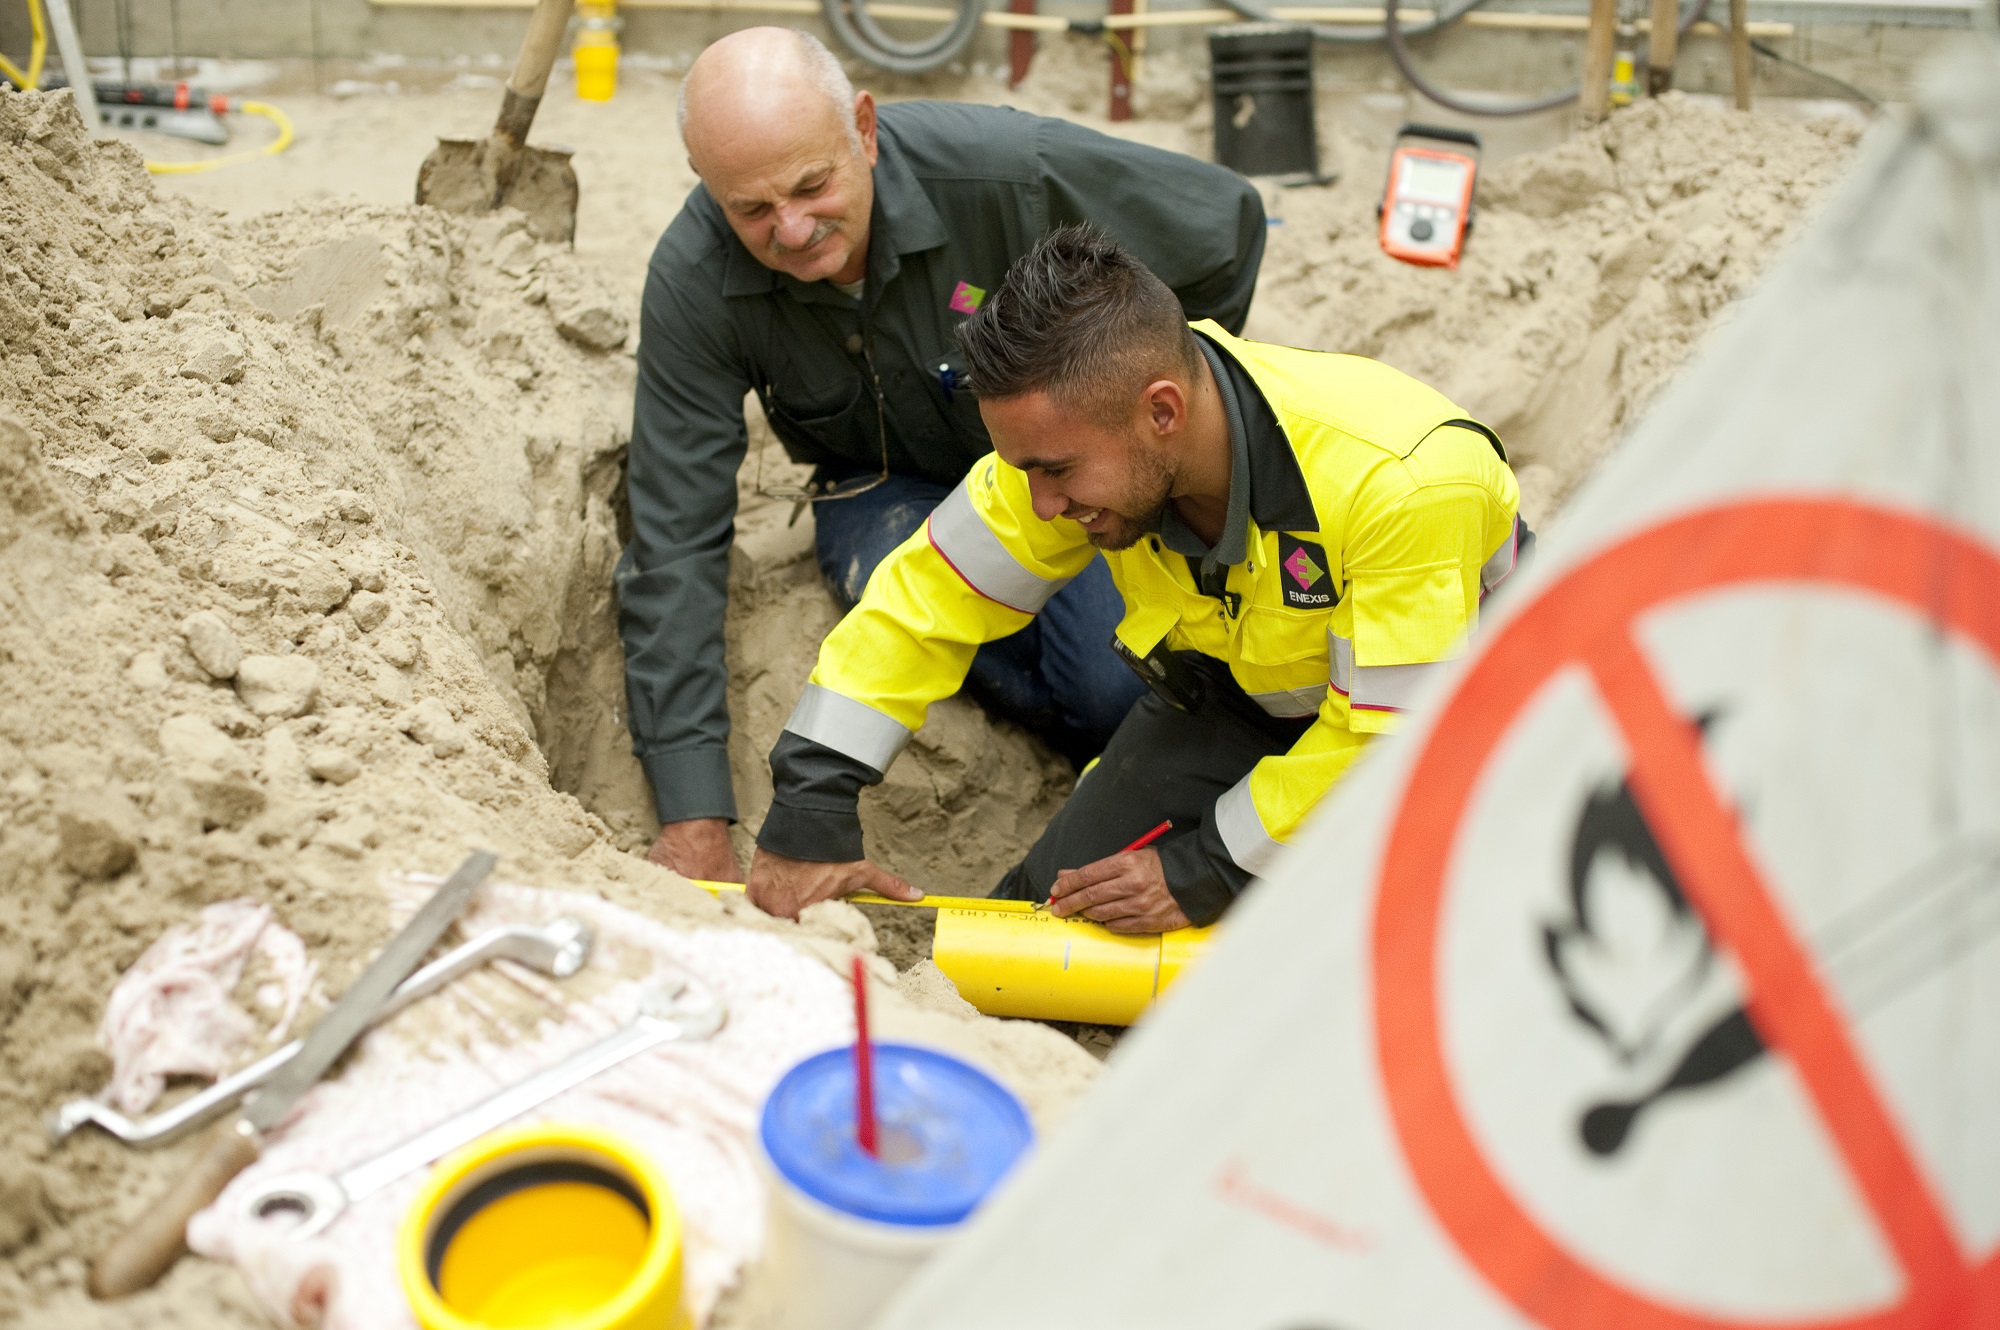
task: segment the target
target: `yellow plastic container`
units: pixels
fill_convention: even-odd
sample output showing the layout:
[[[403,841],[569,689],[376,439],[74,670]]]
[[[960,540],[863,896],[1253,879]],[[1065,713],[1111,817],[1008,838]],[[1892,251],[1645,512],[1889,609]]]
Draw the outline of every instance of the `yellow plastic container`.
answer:
[[[410,1207],[399,1234],[398,1266],[407,1299],[424,1330],[486,1330],[559,1326],[564,1330],[681,1330],[681,1221],[665,1177],[645,1155],[616,1134],[586,1125],[537,1123],[495,1132],[439,1163]]]
[[[586,2],[578,4],[578,27],[572,50],[576,73],[576,91],[579,99],[601,102],[610,101],[615,95],[620,48],[618,35],[623,23],[616,15],[615,4]]]
[[[1608,98],[1611,105],[1617,107],[1632,105],[1636,89],[1633,52],[1621,50],[1615,53],[1613,71],[1610,80]]]

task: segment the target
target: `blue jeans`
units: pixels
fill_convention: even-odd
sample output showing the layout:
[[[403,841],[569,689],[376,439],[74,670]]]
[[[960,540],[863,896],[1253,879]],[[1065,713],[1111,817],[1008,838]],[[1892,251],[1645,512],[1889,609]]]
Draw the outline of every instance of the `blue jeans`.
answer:
[[[1024,630],[985,645],[976,652],[965,686],[988,710],[1027,727],[1078,766],[1098,755],[1145,687],[1108,645],[1124,607],[1104,560],[1096,560],[1059,592]],[[857,497],[815,504],[817,561],[835,597],[845,610],[855,606],[877,564],[920,527],[952,488],[915,477],[894,475],[881,485]]]

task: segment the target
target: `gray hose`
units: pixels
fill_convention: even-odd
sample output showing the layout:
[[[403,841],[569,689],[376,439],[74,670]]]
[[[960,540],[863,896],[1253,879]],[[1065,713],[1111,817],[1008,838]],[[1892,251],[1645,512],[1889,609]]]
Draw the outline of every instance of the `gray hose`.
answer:
[[[1408,52],[1404,32],[1398,20],[1398,0],[1383,0],[1387,41],[1391,58],[1409,84],[1425,97],[1441,106],[1472,116],[1505,117],[1533,114],[1560,107],[1578,98],[1581,85],[1541,97],[1501,104],[1474,102],[1435,87],[1417,72]]]
[[[864,60],[890,72],[908,74],[923,73],[943,65],[962,54],[979,30],[984,10],[984,0],[958,0],[959,10],[953,22],[927,37],[910,43],[890,36],[868,11],[866,0],[821,0],[823,14],[828,24],[844,44]]]

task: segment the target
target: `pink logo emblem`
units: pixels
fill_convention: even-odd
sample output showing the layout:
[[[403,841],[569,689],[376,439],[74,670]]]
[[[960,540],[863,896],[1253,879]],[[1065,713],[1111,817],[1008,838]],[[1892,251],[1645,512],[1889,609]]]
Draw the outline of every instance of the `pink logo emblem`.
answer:
[[[1297,583],[1301,589],[1310,589],[1324,574],[1324,570],[1318,566],[1302,546],[1295,549],[1282,565],[1284,569]]]
[[[980,308],[987,291],[962,280],[957,283],[948,301],[948,307],[951,311],[970,316]]]

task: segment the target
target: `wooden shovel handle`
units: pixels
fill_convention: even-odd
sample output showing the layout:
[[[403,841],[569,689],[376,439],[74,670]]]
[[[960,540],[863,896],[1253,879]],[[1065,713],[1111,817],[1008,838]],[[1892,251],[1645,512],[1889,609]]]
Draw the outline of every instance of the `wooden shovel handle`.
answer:
[[[260,1147],[253,1130],[239,1119],[226,1124],[212,1135],[196,1164],[169,1192],[147,1210],[96,1262],[90,1274],[89,1291],[93,1297],[103,1300],[123,1298],[153,1285],[185,1250],[187,1224],[192,1216],[212,1203],[230,1181],[259,1157]]]
[[[506,81],[506,90],[531,102],[540,102],[544,88],[548,88],[548,72],[556,67],[556,50],[562,49],[562,35],[570,29],[570,10],[573,0],[539,0],[528,18],[528,35],[520,40],[520,56],[514,60],[514,75]],[[522,125],[522,138],[526,138],[529,129]],[[501,120],[506,120],[506,112],[502,112]],[[507,98],[511,105],[515,98]]]

